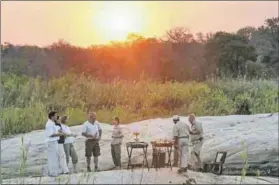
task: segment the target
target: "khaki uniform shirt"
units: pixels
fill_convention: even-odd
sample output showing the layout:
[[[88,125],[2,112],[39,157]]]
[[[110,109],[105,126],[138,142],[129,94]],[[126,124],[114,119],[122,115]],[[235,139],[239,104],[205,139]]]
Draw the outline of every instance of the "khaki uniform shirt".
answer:
[[[123,138],[124,137],[122,129],[120,125],[116,125],[116,127],[115,125],[113,129],[112,138],[113,138],[111,142],[111,145],[122,144]]]
[[[173,128],[173,136],[176,137],[180,138],[181,137],[186,137],[188,136],[189,138],[190,129],[188,125],[185,123],[180,121],[176,123]]]
[[[203,132],[202,123],[197,121],[194,121],[194,124],[192,124],[191,129],[193,132],[198,131],[201,133],[199,134],[191,135],[191,141],[195,141],[201,138],[202,136],[203,138]]]

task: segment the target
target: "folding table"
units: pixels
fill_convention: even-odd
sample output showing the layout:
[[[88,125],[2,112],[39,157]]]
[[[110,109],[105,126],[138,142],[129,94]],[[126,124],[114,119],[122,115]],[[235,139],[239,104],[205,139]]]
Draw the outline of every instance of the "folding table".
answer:
[[[127,168],[128,170],[131,166],[132,171],[133,169],[133,167],[137,165],[140,165],[138,164],[132,164],[131,160],[133,149],[142,149],[143,151],[143,161],[142,166],[144,167],[146,165],[148,169],[149,172],[149,167],[147,157],[147,153],[148,143],[144,142],[128,142],[127,144],[126,142],[126,147],[128,155],[128,163]]]

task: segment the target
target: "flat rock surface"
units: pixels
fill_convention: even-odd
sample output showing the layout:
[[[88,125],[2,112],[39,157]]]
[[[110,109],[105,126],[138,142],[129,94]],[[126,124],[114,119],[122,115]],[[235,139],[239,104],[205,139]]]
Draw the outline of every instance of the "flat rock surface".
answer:
[[[261,114],[245,116],[236,115],[226,116],[218,116],[198,117],[197,119],[203,123],[205,141],[202,150],[201,157],[204,162],[213,162],[217,151],[227,151],[226,164],[238,162],[243,162],[242,155],[248,153],[248,162],[267,162],[260,167],[269,165],[278,166],[274,161],[278,161],[278,113],[273,114]],[[8,139],[1,140],[1,164],[2,168],[1,173],[6,178],[14,177],[19,175],[22,164],[23,148],[28,150],[26,164],[26,176],[38,176],[47,174],[46,166],[47,160],[44,130],[39,130],[24,134],[20,134]],[[132,123],[127,125],[123,125],[125,132],[125,136],[124,143],[122,147],[122,166],[126,167],[128,159],[125,143],[134,139],[131,130],[138,128],[140,129],[139,139],[148,143],[155,139],[172,138],[172,130],[173,124],[171,118],[161,119],[159,118]],[[100,143],[101,151],[101,156],[99,160],[99,165],[102,170],[110,170],[114,166],[111,158],[110,145],[112,130],[112,126],[108,124],[101,124],[103,131],[103,136]],[[86,166],[84,154],[84,139],[81,135],[81,125],[72,127],[71,130],[79,135],[76,140],[75,146],[79,159],[79,167],[80,173],[84,171]],[[132,162],[143,162],[142,150],[133,150]],[[148,146],[148,154],[149,164],[151,163],[152,151],[151,145]],[[243,168],[243,164],[236,164],[236,168]],[[187,117],[181,117],[181,119],[187,122]],[[241,144],[243,141],[244,145]]]
[[[273,178],[267,177],[263,178],[259,177],[245,177],[242,181],[240,176],[219,176],[209,173],[202,173],[189,171],[184,174],[176,174],[177,169],[175,168],[172,170],[164,168],[157,171],[155,169],[151,169],[150,171],[139,169],[132,171],[123,170],[113,171],[109,171],[93,173],[83,173],[68,175],[64,175],[57,178],[41,177],[43,178],[26,178],[8,179],[3,181],[3,184],[180,184],[184,183],[191,178],[195,179],[197,184],[249,184],[278,184],[278,178]]]

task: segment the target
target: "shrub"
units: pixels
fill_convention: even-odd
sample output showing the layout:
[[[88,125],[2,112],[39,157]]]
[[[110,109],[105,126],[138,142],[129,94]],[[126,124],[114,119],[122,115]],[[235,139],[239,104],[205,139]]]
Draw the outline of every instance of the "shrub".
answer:
[[[234,80],[227,79],[221,80],[209,80],[205,82],[171,82],[161,83],[144,78],[132,83],[121,80],[116,80],[110,83],[101,83],[94,79],[81,75],[69,74],[65,76],[47,81],[34,78],[20,77],[13,75],[6,75],[2,78],[4,83],[3,104],[2,118],[4,123],[2,127],[2,133],[5,135],[27,132],[36,129],[44,128],[47,117],[47,112],[54,110],[58,111],[60,115],[65,114],[70,116],[69,125],[75,125],[80,124],[87,119],[87,110],[96,111],[100,122],[110,123],[113,116],[119,116],[122,123],[128,123],[135,121],[157,117],[167,117],[174,114],[185,115],[192,111],[200,116],[228,115],[235,113],[237,106],[247,100],[251,108],[252,113],[261,113],[278,112],[278,105],[276,99],[278,96],[277,84],[272,81],[261,80],[247,81],[242,79]]]

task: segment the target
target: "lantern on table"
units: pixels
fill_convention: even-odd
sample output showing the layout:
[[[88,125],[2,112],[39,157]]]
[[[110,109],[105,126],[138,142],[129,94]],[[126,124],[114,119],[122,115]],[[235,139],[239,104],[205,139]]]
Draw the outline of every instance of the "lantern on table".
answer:
[[[135,137],[136,135],[136,138],[134,139],[137,143],[139,140],[139,138],[138,137],[140,133],[140,127],[137,125],[136,125],[132,127],[132,132]]]

